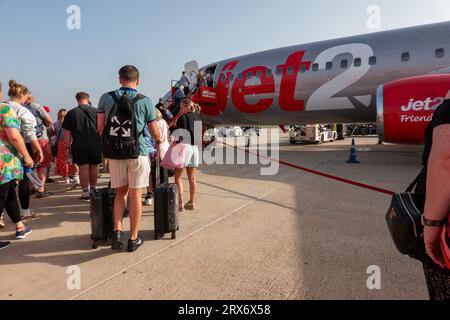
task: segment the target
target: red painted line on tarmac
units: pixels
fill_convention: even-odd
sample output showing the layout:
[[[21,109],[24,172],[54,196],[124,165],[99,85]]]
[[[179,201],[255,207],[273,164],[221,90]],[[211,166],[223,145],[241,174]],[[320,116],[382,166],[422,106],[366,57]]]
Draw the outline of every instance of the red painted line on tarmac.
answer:
[[[277,162],[280,164],[299,170],[320,176],[333,180],[352,185],[362,188],[392,196],[396,193],[395,192],[373,186],[358,182],[342,178],[325,173],[310,169],[287,162],[282,160],[274,159],[273,158],[260,155],[258,152],[254,152],[224,143],[222,143],[228,146],[235,148],[250,154],[253,154],[259,157],[272,161]]]

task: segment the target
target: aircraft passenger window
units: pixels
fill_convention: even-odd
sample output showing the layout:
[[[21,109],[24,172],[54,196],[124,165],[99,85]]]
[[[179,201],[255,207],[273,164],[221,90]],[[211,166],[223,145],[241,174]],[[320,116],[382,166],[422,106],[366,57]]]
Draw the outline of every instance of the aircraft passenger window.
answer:
[[[272,70],[270,69],[268,69],[266,73],[267,78],[268,77],[271,77],[272,75]]]
[[[238,78],[240,80],[244,79],[243,78],[243,74],[241,73],[239,73]]]
[[[231,82],[234,81],[235,76],[233,75],[235,74],[231,74],[230,79]]]
[[[314,63],[312,67],[313,72],[317,72],[319,69],[319,64],[318,63]]]
[[[360,67],[362,64],[362,60],[361,58],[358,58],[354,59],[354,66],[356,67]]]
[[[262,72],[261,71],[257,71],[256,76],[257,78],[261,78],[262,76]]]
[[[226,80],[226,76],[224,75],[223,74],[221,79],[223,79],[220,81],[225,82]]]
[[[438,49],[437,49],[435,53],[436,58],[443,58],[445,55],[445,50],[442,48]]]
[[[305,65],[302,65],[300,68],[300,73],[306,73],[307,69]]]
[[[331,62],[327,62],[326,65],[326,70],[331,70],[333,67],[333,63]]]
[[[348,66],[348,60],[342,60],[341,63],[341,68],[346,69]]]
[[[377,58],[375,56],[371,56],[369,59],[369,65],[375,65],[377,62]]]
[[[403,62],[408,62],[410,59],[410,54],[409,52],[406,52],[402,53],[402,54],[401,58]]]
[[[291,75],[295,72],[294,71],[293,67],[288,67],[287,73],[290,75]]]
[[[247,78],[250,79],[253,77],[253,73],[252,72],[248,72],[247,74]]]
[[[282,75],[282,68],[277,68],[276,73],[278,75]]]

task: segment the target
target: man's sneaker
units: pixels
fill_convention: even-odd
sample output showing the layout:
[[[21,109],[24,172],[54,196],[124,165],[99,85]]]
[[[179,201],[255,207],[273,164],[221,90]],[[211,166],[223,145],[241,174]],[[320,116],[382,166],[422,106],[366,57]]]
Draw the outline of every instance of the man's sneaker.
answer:
[[[140,236],[139,234],[137,239],[133,241],[130,239],[128,242],[128,252],[134,252],[140,248],[144,243],[144,241],[141,235]]]
[[[119,251],[123,249],[123,232],[119,231],[115,231],[113,234],[112,239],[112,250]]]
[[[4,221],[4,214],[3,212],[0,216],[0,229],[5,228],[6,226],[6,225]]]
[[[32,233],[32,230],[27,226],[26,225],[24,229],[20,231],[16,231],[16,239],[25,239],[28,235]]]
[[[11,242],[7,241],[0,241],[0,250],[5,249],[11,245]]]
[[[145,197],[144,204],[147,206],[149,206],[153,204],[153,195],[148,195]]]
[[[90,193],[88,192],[84,192],[86,193],[83,193],[81,197],[79,199],[80,201],[85,202],[90,202],[91,196],[90,198]]]

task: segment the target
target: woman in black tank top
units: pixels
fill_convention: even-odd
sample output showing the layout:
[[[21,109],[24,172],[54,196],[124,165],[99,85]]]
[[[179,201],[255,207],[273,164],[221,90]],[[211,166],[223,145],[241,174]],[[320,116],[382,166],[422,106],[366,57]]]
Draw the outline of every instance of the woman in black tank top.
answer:
[[[448,193],[450,192],[450,175],[448,155],[450,154],[450,117],[450,100],[446,100],[435,112],[432,121],[426,130],[425,137],[425,146],[423,158],[424,171],[422,173],[416,189],[416,196],[419,204],[425,212],[425,218],[435,221],[448,221],[448,209],[450,206]],[[444,269],[436,263],[441,261],[439,257],[442,253],[440,245],[440,240],[444,227],[434,226],[435,227],[425,226],[425,240],[427,248],[427,254],[435,259],[428,258],[423,261],[426,281],[431,300],[450,300],[450,270]]]

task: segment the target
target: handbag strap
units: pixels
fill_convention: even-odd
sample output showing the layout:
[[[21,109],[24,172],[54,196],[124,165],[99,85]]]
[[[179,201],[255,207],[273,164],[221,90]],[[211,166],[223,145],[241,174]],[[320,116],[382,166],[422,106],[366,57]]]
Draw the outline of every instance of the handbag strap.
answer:
[[[59,133],[58,133],[56,142],[58,143],[61,137],[61,133],[63,132],[62,123],[61,124],[59,129]]]
[[[424,167],[416,178],[407,189],[406,192],[407,193],[411,193],[414,189],[418,183],[422,175],[424,174],[425,170],[426,167]]]
[[[91,121],[91,122],[94,126],[95,130],[97,127],[96,122],[92,119],[90,115],[87,111],[80,107],[80,108],[85,115],[88,120]]]

